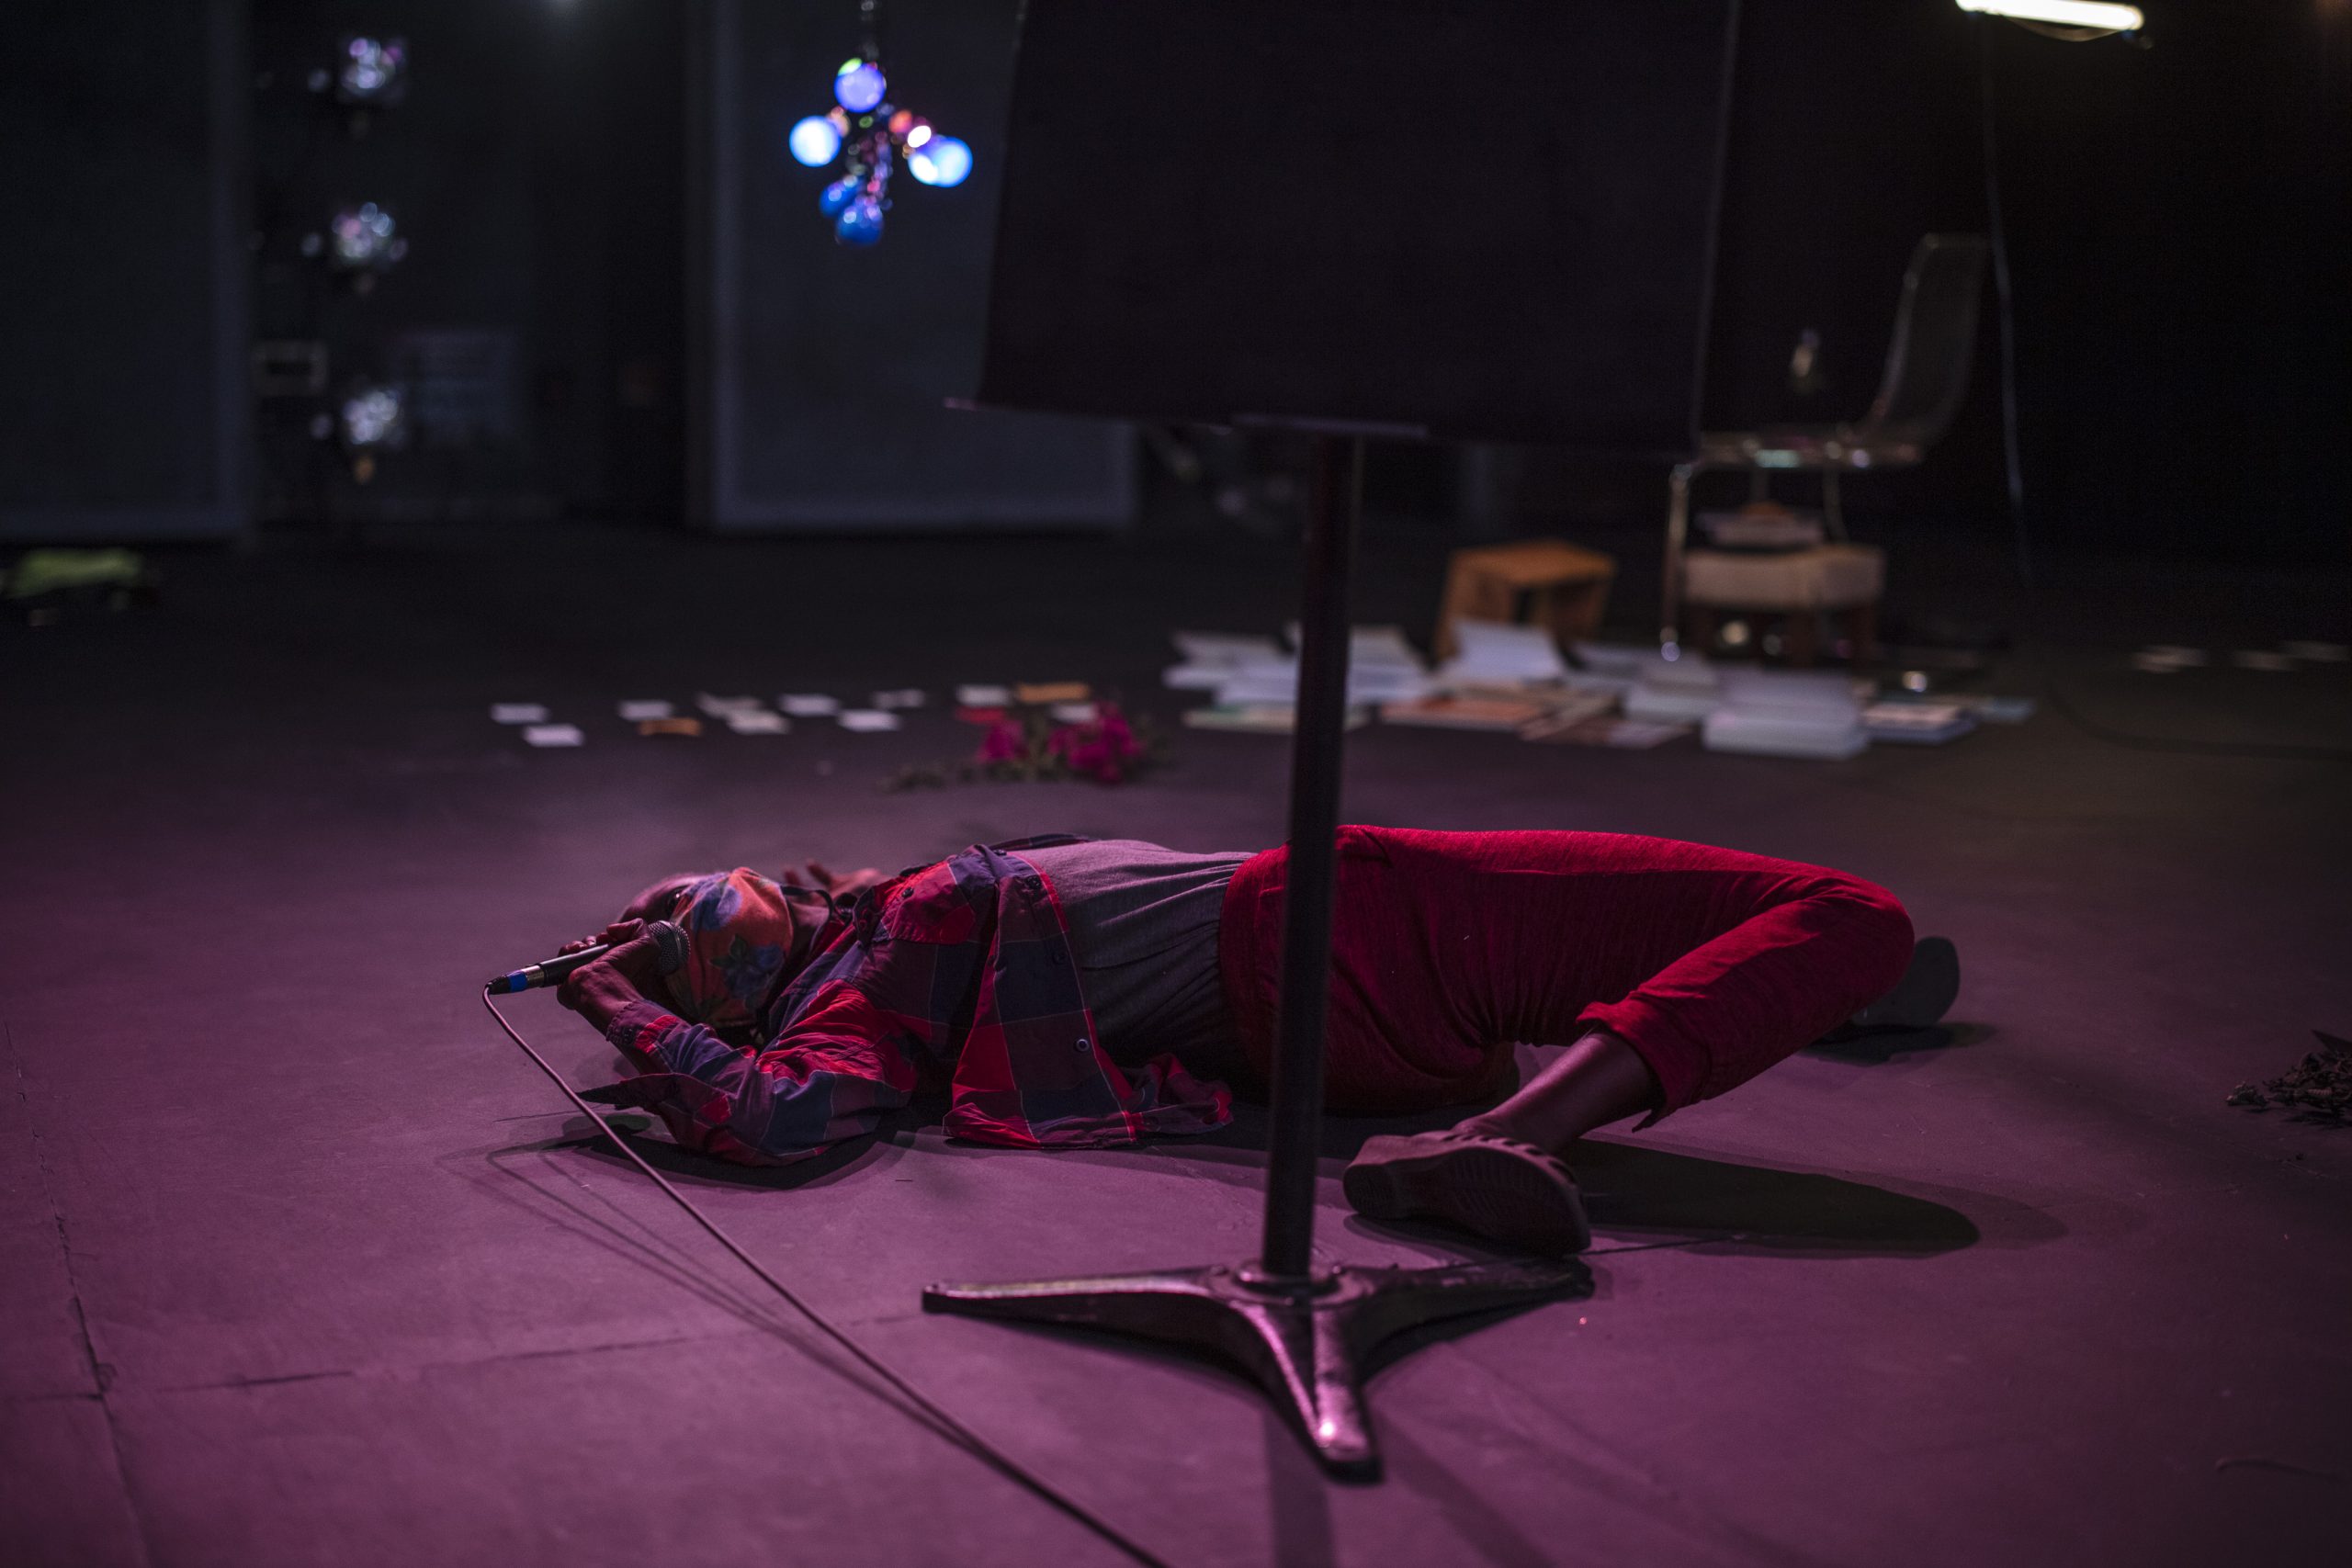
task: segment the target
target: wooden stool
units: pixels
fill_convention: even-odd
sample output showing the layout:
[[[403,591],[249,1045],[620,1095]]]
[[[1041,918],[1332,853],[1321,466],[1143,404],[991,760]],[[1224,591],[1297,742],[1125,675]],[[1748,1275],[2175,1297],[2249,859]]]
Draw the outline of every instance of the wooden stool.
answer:
[[[1615,570],[1614,558],[1554,538],[1456,550],[1452,555],[1434,640],[1439,658],[1451,658],[1458,651],[1453,627],[1456,617],[1508,622],[1523,621],[1546,626],[1561,644],[1593,637],[1600,629]]]
[[[1690,623],[1691,645],[1703,654],[1713,648],[1718,618],[1724,615],[1783,617],[1783,648],[1790,664],[1806,666],[1815,661],[1816,621],[1825,613],[1843,620],[1856,666],[1866,664],[1875,658],[1875,615],[1883,583],[1883,553],[1874,547],[1842,544],[1774,554],[1692,549],[1684,554],[1681,602]]]

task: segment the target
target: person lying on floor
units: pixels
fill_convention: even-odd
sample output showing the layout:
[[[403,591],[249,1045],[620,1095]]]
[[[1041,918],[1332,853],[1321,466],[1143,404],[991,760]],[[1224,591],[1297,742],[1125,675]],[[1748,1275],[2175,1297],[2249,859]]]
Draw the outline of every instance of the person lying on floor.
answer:
[[[1256,1095],[1271,1072],[1287,852],[1191,854],[1140,841],[1059,838],[976,847],[897,875],[771,879],[749,869],[666,879],[641,892],[599,938],[615,950],[570,976],[559,993],[641,1072],[590,1098],[657,1113],[681,1145],[741,1163],[786,1163],[866,1133],[923,1087],[948,1090],[947,1132],[978,1143],[1023,1147],[1095,1147],[1216,1129],[1230,1120],[1230,1083]],[[1916,944],[1905,908],[1882,887],[1838,871],[1661,839],[1567,831],[1445,832],[1351,826],[1340,833],[1326,1071],[1333,1111],[1393,1114],[1485,1102],[1510,1087],[1516,1042],[1566,1048],[1517,1092],[1442,1132],[1371,1137],[1344,1175],[1346,1199],[1369,1218],[1438,1220],[1512,1247],[1556,1255],[1582,1247],[1589,1235],[1566,1149],[1585,1132],[1634,1115],[1657,1119],[1730,1089],[1840,1025],[1919,1027],[1940,1017],[1958,989],[1957,955],[1940,938]],[[665,970],[647,921],[670,921],[683,932]]]

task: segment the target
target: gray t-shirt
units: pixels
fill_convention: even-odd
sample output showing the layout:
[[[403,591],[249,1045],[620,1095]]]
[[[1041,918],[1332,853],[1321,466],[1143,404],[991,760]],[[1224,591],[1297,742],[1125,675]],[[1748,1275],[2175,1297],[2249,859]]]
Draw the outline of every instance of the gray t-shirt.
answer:
[[[1189,1069],[1205,1076],[1228,1077],[1239,1055],[1218,978],[1217,933],[1225,890],[1246,852],[1189,853],[1139,840],[1110,840],[1018,851],[1047,876],[1062,906],[1086,996],[1105,1051],[1121,1065],[1136,1065],[1164,1052],[1174,1052]]]

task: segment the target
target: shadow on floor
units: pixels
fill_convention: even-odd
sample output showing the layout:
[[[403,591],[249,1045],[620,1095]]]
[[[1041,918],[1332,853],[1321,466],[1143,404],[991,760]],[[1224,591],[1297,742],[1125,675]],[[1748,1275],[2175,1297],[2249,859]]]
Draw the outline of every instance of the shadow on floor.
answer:
[[[1623,1144],[1586,1141],[1572,1153],[1595,1229],[1611,1234],[1676,1237],[1744,1250],[1838,1255],[1941,1254],[1988,1241],[2003,1246],[2036,1245],[2065,1235],[2065,1227],[2044,1213],[2013,1199],[1972,1191],[1943,1191],[1968,1208],[1835,1176],[1748,1165]]]
[[[682,1148],[658,1134],[647,1117],[623,1114],[612,1121],[644,1161],[674,1182],[788,1190],[828,1184],[863,1170],[886,1168],[910,1148],[916,1130],[939,1120],[936,1107],[918,1111],[912,1108],[887,1116],[874,1134],[848,1139],[811,1157],[779,1166],[743,1166]],[[586,1119],[574,1116],[566,1122],[560,1136],[544,1146],[571,1145],[618,1168],[631,1168]]]
[[[1846,1039],[1824,1040],[1805,1048],[1804,1055],[1845,1062],[1867,1065],[1883,1064],[1910,1056],[1975,1046],[1991,1039],[1996,1031],[1990,1024],[1947,1022],[1928,1028],[1914,1030],[1880,1030],[1859,1033]]]
[[[1830,1256],[1936,1255],[1990,1241],[1998,1246],[2036,1245],[2066,1234],[2058,1221],[2016,1200],[1987,1193],[1939,1190],[1934,1199],[1832,1175],[1734,1162],[1634,1144],[1587,1139],[1569,1152],[1600,1245],[1698,1244],[1709,1248]],[[685,1151],[644,1132],[642,1118],[618,1119],[637,1152],[653,1168],[678,1182],[788,1190],[862,1177],[894,1164],[912,1147],[918,1129],[935,1123],[941,1107],[919,1103],[891,1115],[877,1134],[839,1145],[810,1159],[778,1168],[741,1167]],[[1048,1157],[1072,1164],[1158,1160],[1183,1164],[1192,1174],[1254,1189],[1262,1184],[1267,1130],[1264,1107],[1237,1104],[1233,1124],[1210,1134],[1116,1149],[1053,1151]],[[1448,1126],[1474,1108],[1456,1107],[1409,1117],[1334,1118],[1324,1122],[1318,1153],[1327,1168],[1346,1164],[1370,1136]],[[1349,1227],[1476,1256],[1483,1251],[1474,1239],[1436,1224],[1372,1223],[1351,1216]],[[617,1167],[624,1163],[584,1120],[572,1119],[558,1140]],[[1039,1157],[1031,1153],[951,1143],[924,1148],[925,1156]]]
[[[1731,1162],[1631,1144],[1587,1139],[1569,1151],[1594,1227],[1612,1236],[1697,1242],[1747,1249],[1837,1255],[1943,1253],[1987,1241],[2007,1246],[2038,1244],[2064,1235],[2064,1227],[2038,1210],[2001,1195],[1955,1190],[1922,1197],[1836,1176]],[[1261,1180],[1267,1130],[1263,1107],[1236,1105],[1234,1124],[1213,1134],[1118,1154],[1184,1160],[1200,1172],[1254,1186]],[[1476,1108],[1456,1107],[1410,1118],[1330,1118],[1322,1128],[1319,1154],[1324,1162],[1345,1165],[1370,1136],[1445,1127]],[[1348,1223],[1367,1232],[1462,1250],[1467,1238],[1442,1227],[1411,1224],[1380,1224],[1351,1218]]]

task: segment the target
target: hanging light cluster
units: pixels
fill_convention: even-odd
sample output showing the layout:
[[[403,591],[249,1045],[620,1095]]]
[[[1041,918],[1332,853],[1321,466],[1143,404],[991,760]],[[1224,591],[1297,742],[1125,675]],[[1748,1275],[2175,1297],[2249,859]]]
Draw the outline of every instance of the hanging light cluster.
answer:
[[[345,41],[341,58],[333,76],[334,95],[339,103],[351,106],[389,106],[404,96],[408,83],[405,40],[353,36]],[[326,73],[322,70],[313,73],[313,90],[324,90]]]
[[[793,126],[786,141],[793,158],[807,167],[822,168],[842,158],[842,172],[819,196],[819,210],[834,220],[837,243],[870,246],[881,238],[893,165],[901,160],[918,183],[949,187],[962,183],[972,170],[972,151],[962,140],[939,133],[928,121],[890,103],[877,49],[870,44],[866,51],[842,63],[832,84],[837,106],[824,115],[806,117]]]
[[[376,203],[368,202],[337,210],[327,229],[327,255],[331,265],[344,271],[387,271],[406,254],[408,242],[397,234],[394,220]]]

